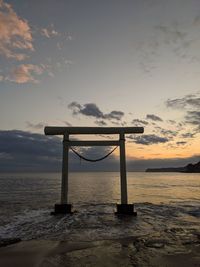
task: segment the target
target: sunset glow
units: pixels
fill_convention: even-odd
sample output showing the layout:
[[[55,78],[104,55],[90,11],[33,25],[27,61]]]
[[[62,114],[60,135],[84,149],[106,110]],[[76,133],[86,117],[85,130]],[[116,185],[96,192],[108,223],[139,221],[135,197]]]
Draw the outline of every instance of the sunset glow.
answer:
[[[102,126],[106,127],[123,126],[142,126],[145,130],[143,135],[126,135],[126,148],[128,160],[169,159],[186,159],[182,162],[196,162],[199,157],[200,145],[199,141],[200,101],[199,83],[200,83],[199,69],[200,57],[199,47],[200,43],[199,35],[200,19],[198,2],[194,0],[190,1],[116,1],[83,2],[63,1],[50,1],[47,8],[47,2],[0,0],[0,56],[1,60],[0,77],[0,118],[2,134],[6,129],[12,137],[15,130],[22,131],[23,138],[28,133],[37,133],[43,135],[44,127],[48,125],[57,126]],[[12,150],[3,149],[0,155],[0,159],[13,158],[16,153],[14,146]]]

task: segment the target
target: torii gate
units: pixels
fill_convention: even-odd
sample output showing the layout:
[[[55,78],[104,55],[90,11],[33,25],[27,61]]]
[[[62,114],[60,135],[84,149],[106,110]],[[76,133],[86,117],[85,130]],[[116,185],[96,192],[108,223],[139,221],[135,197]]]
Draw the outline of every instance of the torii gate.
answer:
[[[71,208],[71,204],[68,203],[68,159],[69,147],[76,146],[120,146],[120,173],[121,195],[121,204],[117,204],[117,214],[129,214],[135,215],[138,213],[134,212],[134,204],[128,204],[127,189],[126,165],[125,144],[125,134],[137,134],[145,132],[143,127],[60,127],[48,126],[44,128],[45,135],[63,135],[63,149],[62,172],[61,197],[61,204],[55,204],[55,210],[54,214],[59,214],[72,213]],[[92,134],[119,134],[119,140],[92,140],[88,141],[84,140],[81,141],[77,140],[69,140],[70,133],[71,135]]]

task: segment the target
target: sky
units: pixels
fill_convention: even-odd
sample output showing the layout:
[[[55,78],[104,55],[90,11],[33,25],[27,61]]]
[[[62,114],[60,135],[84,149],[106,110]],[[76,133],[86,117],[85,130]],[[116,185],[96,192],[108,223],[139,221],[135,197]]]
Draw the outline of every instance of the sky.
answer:
[[[104,0],[100,1],[92,0],[46,0],[42,1],[24,0],[16,1],[0,0],[0,166],[0,171],[60,170],[62,147],[59,137],[48,138],[44,136],[44,126],[106,126],[110,127],[131,126],[144,126],[144,134],[126,136],[126,146],[127,164],[130,170],[143,170],[148,167],[173,166],[198,162],[200,153],[199,133],[200,127],[200,74],[200,4],[199,0]],[[118,169],[118,149],[108,161],[97,164],[96,167],[86,164],[80,167],[79,161],[70,154],[70,162],[75,170],[85,169],[114,170]],[[93,157],[101,156],[112,148],[107,147],[98,149],[94,147],[80,150],[86,155]],[[105,139],[119,137],[100,136]],[[95,137],[83,137],[89,139]]]

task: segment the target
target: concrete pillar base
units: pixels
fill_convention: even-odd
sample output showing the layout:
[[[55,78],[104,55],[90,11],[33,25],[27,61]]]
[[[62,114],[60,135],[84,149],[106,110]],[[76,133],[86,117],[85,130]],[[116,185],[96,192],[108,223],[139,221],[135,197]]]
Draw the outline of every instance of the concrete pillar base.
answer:
[[[137,216],[137,212],[134,211],[134,204],[117,204],[117,211],[114,213],[117,215],[128,215]]]
[[[51,212],[52,215],[63,214],[73,214],[72,209],[72,205],[70,204],[55,204],[55,207],[54,212]]]

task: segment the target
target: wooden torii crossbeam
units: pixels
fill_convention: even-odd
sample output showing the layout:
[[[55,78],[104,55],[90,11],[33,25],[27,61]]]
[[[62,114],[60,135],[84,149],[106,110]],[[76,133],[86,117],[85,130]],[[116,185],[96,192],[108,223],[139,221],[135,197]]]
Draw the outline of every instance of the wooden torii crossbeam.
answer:
[[[117,214],[131,214],[136,215],[136,212],[134,212],[134,204],[128,204],[127,189],[126,165],[125,144],[125,134],[139,134],[144,132],[144,127],[60,127],[48,126],[44,128],[45,135],[63,135],[63,149],[62,172],[61,197],[61,204],[55,204],[55,214],[60,213],[72,213],[71,208],[71,204],[68,203],[68,160],[69,148],[73,146],[120,146],[120,173],[121,195],[121,204],[117,204]],[[71,135],[78,135],[103,134],[119,134],[119,140],[89,140],[91,141],[83,140],[82,141],[76,140],[70,140],[69,137]]]

